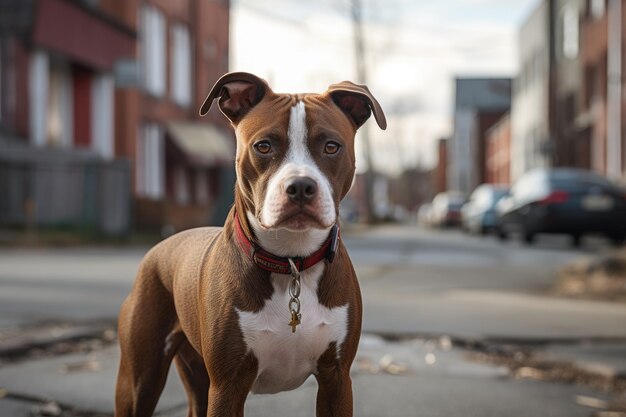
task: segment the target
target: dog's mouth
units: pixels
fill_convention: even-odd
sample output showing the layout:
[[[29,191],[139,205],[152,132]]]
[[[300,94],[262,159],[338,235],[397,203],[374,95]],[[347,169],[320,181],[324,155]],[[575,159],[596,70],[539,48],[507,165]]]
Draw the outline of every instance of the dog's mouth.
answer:
[[[332,224],[328,225],[322,220],[318,214],[313,212],[305,206],[306,207],[296,207],[285,210],[279,215],[277,220],[274,224],[270,225],[263,224],[259,217],[259,221],[262,227],[266,229],[286,229],[292,231],[305,231],[309,229],[326,229],[332,226]]]

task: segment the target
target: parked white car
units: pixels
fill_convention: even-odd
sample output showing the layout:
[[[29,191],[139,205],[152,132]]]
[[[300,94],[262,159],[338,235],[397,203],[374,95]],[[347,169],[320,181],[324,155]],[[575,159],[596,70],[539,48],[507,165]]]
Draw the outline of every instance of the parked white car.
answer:
[[[432,221],[435,226],[443,227],[461,226],[461,207],[465,204],[466,199],[463,193],[456,191],[447,191],[436,195],[432,202]]]
[[[509,194],[509,187],[505,185],[483,184],[476,188],[471,195],[469,201],[462,207],[462,219],[463,229],[471,233],[486,234],[497,229],[497,214],[495,208],[498,202]]]

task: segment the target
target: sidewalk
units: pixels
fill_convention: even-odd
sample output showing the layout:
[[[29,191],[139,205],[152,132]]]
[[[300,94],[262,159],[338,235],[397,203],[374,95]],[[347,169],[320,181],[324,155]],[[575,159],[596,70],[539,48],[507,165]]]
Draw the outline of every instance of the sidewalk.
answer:
[[[464,410],[466,416],[511,416],[548,415],[558,417],[589,417],[590,409],[576,403],[579,395],[605,401],[611,398],[606,395],[599,395],[584,387],[541,381],[511,379],[507,368],[468,361],[465,350],[453,347],[448,339],[430,340],[417,339],[392,343],[367,334],[363,338],[353,370],[355,401],[355,415],[364,417],[373,416],[405,417],[409,416],[432,417],[458,415],[459,410]],[[37,411],[46,401],[53,400],[64,412],[75,411],[74,416],[112,415],[115,377],[120,352],[115,344],[102,350],[86,354],[74,354],[13,364],[0,368],[0,390],[4,389],[5,398],[0,400],[0,417],[23,417],[38,416]],[[315,379],[310,379],[297,391],[270,396],[249,396],[246,407],[246,416],[257,417],[284,415],[313,417],[316,388]],[[158,407],[158,416],[186,417],[186,396],[173,369]],[[626,369],[626,342],[618,346],[622,353],[619,367]],[[550,353],[559,357],[559,349]]]
[[[459,289],[439,291],[424,291],[417,293],[407,284],[406,288],[401,285],[390,286],[387,282],[399,282],[399,277],[411,274],[411,268],[398,267],[378,277],[369,278],[366,273],[362,274],[361,285],[364,302],[364,331],[379,334],[413,334],[452,335],[467,339],[485,339],[539,341],[552,341],[580,339],[626,339],[626,304],[560,298],[537,294],[499,290],[477,289]]]

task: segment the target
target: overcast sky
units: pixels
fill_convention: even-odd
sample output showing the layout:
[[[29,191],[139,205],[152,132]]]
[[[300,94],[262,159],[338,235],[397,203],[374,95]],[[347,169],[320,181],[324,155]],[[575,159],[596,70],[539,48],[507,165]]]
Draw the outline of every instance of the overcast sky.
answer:
[[[403,166],[432,166],[436,161],[434,146],[436,139],[450,134],[454,75],[491,76],[514,76],[517,70],[517,36],[519,27],[539,0],[362,0],[365,18],[366,55],[368,66],[368,85],[386,112],[389,124],[388,131],[378,132],[375,123],[370,124],[376,167],[393,173]],[[354,49],[349,0],[234,0],[232,4],[231,37],[231,70],[252,72],[266,79],[276,92],[323,92],[329,84],[344,80],[355,80]]]

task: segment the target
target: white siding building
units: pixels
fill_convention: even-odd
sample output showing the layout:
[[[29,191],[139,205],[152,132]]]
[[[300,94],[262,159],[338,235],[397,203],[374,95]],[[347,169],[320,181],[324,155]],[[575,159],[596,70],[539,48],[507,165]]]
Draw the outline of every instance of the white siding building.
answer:
[[[511,147],[511,177],[513,181],[532,168],[549,166],[550,160],[551,144],[549,128],[549,68],[550,64],[549,33],[549,10],[547,2],[542,1],[524,23],[519,34],[520,72],[514,83],[511,117],[512,142]]]

